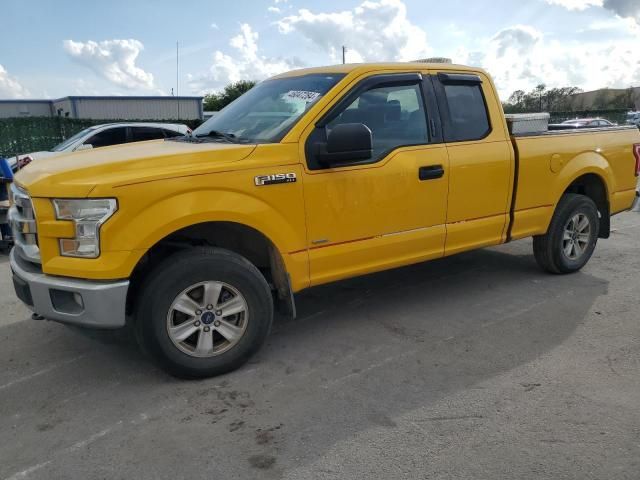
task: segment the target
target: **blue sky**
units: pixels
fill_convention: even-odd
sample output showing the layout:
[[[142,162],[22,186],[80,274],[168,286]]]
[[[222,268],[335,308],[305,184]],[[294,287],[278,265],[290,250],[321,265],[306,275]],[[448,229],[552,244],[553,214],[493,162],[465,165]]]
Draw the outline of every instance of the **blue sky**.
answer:
[[[218,90],[228,82],[246,78],[259,80],[291,68],[339,63],[341,45],[348,45],[348,62],[408,60],[430,56],[447,56],[456,62],[484,66],[495,78],[503,98],[517,88],[528,89],[543,81],[550,86],[576,85],[587,90],[602,87],[640,86],[640,0],[379,0],[325,0],[321,2],[304,0],[257,0],[240,2],[194,0],[184,4],[174,1],[3,0],[1,6],[4,41],[0,42],[0,98],[32,98],[84,95],[169,94],[176,85],[175,42],[180,41],[180,93],[192,95]]]

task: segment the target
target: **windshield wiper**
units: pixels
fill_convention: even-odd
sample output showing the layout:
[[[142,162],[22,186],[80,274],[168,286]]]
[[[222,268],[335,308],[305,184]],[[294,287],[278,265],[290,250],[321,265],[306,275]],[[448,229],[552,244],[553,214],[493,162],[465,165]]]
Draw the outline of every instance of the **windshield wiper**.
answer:
[[[194,136],[198,138],[207,137],[215,137],[222,138],[232,143],[237,143],[239,139],[237,138],[235,134],[222,132],[216,130],[212,130],[205,134],[198,134]]]

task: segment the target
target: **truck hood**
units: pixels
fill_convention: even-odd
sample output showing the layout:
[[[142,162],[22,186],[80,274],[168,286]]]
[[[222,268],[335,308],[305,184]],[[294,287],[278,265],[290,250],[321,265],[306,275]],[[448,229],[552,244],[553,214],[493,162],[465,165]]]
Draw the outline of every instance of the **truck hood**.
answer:
[[[16,174],[15,181],[24,188],[34,197],[54,197],[58,196],[80,198],[88,196],[96,185],[107,186],[115,186],[189,175],[212,173],[218,170],[223,170],[225,165],[244,159],[255,149],[256,145],[235,144],[212,142],[197,143],[160,140],[134,143],[91,150],[87,150],[45,158],[30,164]]]

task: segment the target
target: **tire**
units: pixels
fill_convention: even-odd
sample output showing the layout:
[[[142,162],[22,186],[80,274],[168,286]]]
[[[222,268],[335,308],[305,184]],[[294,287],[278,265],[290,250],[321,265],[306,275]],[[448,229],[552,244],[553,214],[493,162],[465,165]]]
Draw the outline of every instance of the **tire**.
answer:
[[[168,373],[181,378],[205,378],[229,372],[242,366],[265,342],[273,321],[273,301],[270,289],[264,277],[258,269],[245,258],[230,251],[216,248],[194,248],[171,255],[156,267],[144,280],[139,293],[135,314],[136,337],[143,350],[151,355]]]
[[[565,274],[579,271],[591,258],[597,242],[600,224],[596,204],[588,197],[577,194],[564,194],[556,208],[547,233],[533,238],[533,249],[535,258],[539,266],[545,271],[556,274]]]

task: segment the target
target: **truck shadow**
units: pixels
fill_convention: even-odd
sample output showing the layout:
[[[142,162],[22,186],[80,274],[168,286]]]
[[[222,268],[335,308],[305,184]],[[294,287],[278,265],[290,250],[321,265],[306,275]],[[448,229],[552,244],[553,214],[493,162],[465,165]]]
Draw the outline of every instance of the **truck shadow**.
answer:
[[[158,444],[203,442],[208,438],[226,438],[215,455],[222,471],[237,471],[239,477],[248,478],[259,469],[285,469],[314,463],[334,446],[372,428],[396,428],[403,415],[527,363],[562,344],[587,317],[597,297],[607,294],[607,282],[584,272],[562,277],[540,273],[530,255],[519,245],[482,250],[391,271],[374,274],[308,290],[297,296],[298,319],[277,318],[269,342],[245,368],[225,376],[196,382],[184,382],[169,378],[146,361],[125,332],[83,334],[56,324],[9,325],[0,330],[3,335],[29,347],[0,352],[0,362],[9,354],[17,367],[27,358],[47,357],[82,356],[84,360],[63,367],[74,374],[56,379],[49,396],[57,397],[56,389],[91,389],[90,396],[101,399],[100,391],[117,381],[119,388],[110,390],[110,401],[128,405],[157,405],[167,402],[174,415],[154,422],[178,423],[186,429],[173,428],[171,439],[153,439]],[[66,432],[81,424],[83,416],[103,415],[90,406],[60,403],[55,409],[57,417],[67,419]],[[0,399],[0,408],[9,415],[19,402],[38,408],[47,401],[28,391],[30,382],[23,383],[20,396]],[[209,419],[209,429],[190,429],[204,418]],[[261,463],[250,460],[258,454],[268,459]],[[160,453],[149,453],[151,462]],[[261,440],[256,433],[268,431]]]

